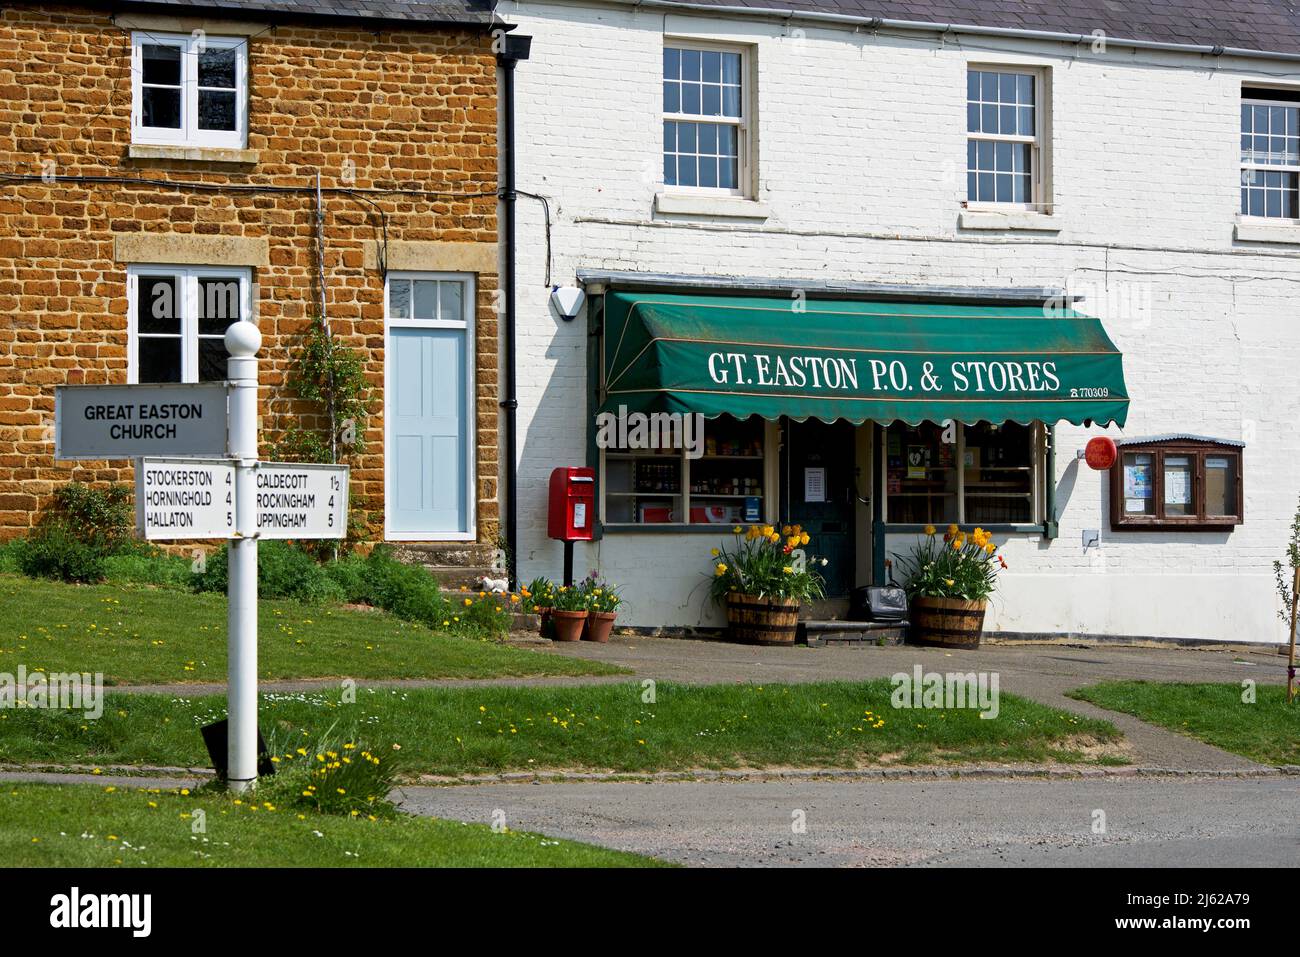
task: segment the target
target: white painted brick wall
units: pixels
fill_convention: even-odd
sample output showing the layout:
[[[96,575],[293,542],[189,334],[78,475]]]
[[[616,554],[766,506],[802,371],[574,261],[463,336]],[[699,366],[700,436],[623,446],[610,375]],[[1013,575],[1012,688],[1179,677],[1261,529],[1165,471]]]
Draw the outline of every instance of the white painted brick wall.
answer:
[[[1245,461],[1246,523],[1231,534],[1111,533],[1102,510],[1102,477],[1073,460],[1073,451],[1100,429],[1059,428],[1058,480],[1061,538],[1015,537],[1004,546],[1010,567],[988,625],[1003,630],[1174,636],[1234,640],[1282,640],[1270,564],[1280,554],[1300,488],[1300,318],[1300,246],[1234,247],[1240,86],[1286,65],[1111,49],[1105,56],[1026,41],[966,38],[961,44],[760,22],[666,16],[661,12],[560,3],[506,4],[501,14],[534,38],[531,60],[518,65],[519,186],[552,199],[555,283],[572,284],[578,268],[928,284],[1007,286],[1092,284],[1087,309],[1100,316],[1123,353],[1132,402],[1125,435],[1188,431],[1249,440]],[[758,64],[758,195],[773,211],[766,222],[656,220],[651,207],[660,185],[661,52],[665,33],[687,31],[752,42]],[[585,321],[562,322],[548,309],[541,210],[535,202],[520,200],[520,575],[560,574],[561,546],[545,537],[545,486],[551,467],[585,461]],[[968,62],[1039,63],[1051,67],[1052,167],[1060,234],[958,234],[957,220],[965,187],[965,73]],[[720,620],[705,598],[709,537],[611,533],[599,544],[578,547],[577,569],[596,568],[625,587],[628,624],[689,625]],[[1135,317],[1120,308],[1134,289],[1151,299],[1150,313]],[[1081,532],[1102,529],[1101,552],[1084,555]]]

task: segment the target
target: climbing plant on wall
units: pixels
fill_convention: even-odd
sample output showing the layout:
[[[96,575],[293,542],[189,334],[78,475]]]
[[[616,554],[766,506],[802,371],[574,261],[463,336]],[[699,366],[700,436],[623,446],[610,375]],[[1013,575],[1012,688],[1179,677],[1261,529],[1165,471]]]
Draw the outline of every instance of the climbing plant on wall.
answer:
[[[369,414],[370,388],[360,354],[337,340],[325,324],[318,320],[312,322],[296,351],[286,384],[296,404],[292,414],[282,417],[287,423],[273,444],[274,454],[279,460],[318,463],[347,463],[365,451],[365,431]],[[365,527],[364,518],[358,514],[354,498],[349,507],[349,539],[355,539]]]

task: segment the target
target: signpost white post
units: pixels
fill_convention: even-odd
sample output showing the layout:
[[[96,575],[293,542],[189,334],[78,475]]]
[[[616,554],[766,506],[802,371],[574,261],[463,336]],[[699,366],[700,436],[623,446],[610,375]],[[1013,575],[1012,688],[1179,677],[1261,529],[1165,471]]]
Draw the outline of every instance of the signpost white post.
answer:
[[[257,778],[257,594],[258,558],[255,475],[258,453],[257,397],[258,393],[258,352],[262,337],[254,323],[242,321],[231,324],[225,335],[230,387],[228,437],[228,455],[235,460],[235,536],[230,540],[228,595],[228,755],[227,780],[230,790],[240,793],[254,786]]]
[[[227,782],[230,789],[240,793],[254,787],[258,776],[257,671],[258,539],[341,539],[346,537],[350,472],[346,465],[259,462],[257,405],[260,332],[251,321],[237,321],[226,330],[228,382],[56,387],[56,460],[136,459],[137,528],[146,540],[229,539],[228,584],[228,727]]]

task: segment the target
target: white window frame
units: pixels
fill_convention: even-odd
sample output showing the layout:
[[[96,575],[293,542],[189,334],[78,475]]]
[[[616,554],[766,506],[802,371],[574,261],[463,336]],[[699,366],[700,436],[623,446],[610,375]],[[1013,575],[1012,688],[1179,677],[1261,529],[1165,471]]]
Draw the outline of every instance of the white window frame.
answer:
[[[1241,181],[1238,189],[1246,186],[1245,177],[1249,171],[1294,173],[1300,181],[1300,163],[1284,165],[1274,165],[1239,162]],[[1256,97],[1243,97],[1240,102],[1241,106],[1285,107],[1300,110],[1300,101],[1284,100],[1273,100]],[[1300,215],[1294,217],[1278,216],[1257,216],[1238,211],[1241,220],[1253,223],[1263,223],[1284,225],[1300,223]],[[1240,143],[1241,129],[1238,123],[1238,143]],[[1296,212],[1300,214],[1300,203]]]
[[[1033,81],[1035,130],[1033,137],[1020,134],[991,134],[966,132],[965,146],[972,141],[1009,142],[1030,145],[1031,183],[1033,194],[1030,202],[1025,203],[970,200],[966,175],[970,170],[963,164],[962,189],[964,208],[976,211],[995,211],[1020,210],[1048,214],[1052,212],[1050,196],[1050,151],[1048,147],[1050,124],[1050,85],[1048,68],[1029,64],[968,62],[962,85],[968,84],[970,71],[1005,73],[1031,76]],[[967,126],[966,109],[970,100],[963,94],[963,127]]]
[[[664,193],[671,196],[754,198],[754,169],[756,165],[753,153],[756,97],[754,93],[753,53],[751,47],[741,44],[708,42],[684,37],[664,36],[663,47],[667,48],[736,54],[740,55],[741,96],[740,101],[741,116],[737,118],[724,116],[706,116],[698,114],[672,113],[663,110],[663,71],[661,50],[659,76],[659,96],[660,110],[658,163],[661,179],[663,166],[663,123],[669,121],[682,123],[732,125],[737,129],[737,175],[735,188],[690,186],[662,184]]]
[[[391,271],[386,274],[383,293],[384,319],[384,539],[390,541],[477,541],[477,469],[476,338],[475,334],[476,296],[476,274],[467,272]],[[431,329],[435,328],[465,330],[466,387],[465,460],[466,530],[406,532],[391,529],[389,505],[394,500],[392,485],[394,474],[389,465],[390,435],[392,421],[388,386],[393,352],[390,331],[396,328]],[[390,283],[395,279],[458,282],[462,284],[462,317],[457,319],[422,320],[390,317]]]
[[[193,383],[198,381],[198,314],[199,278],[234,278],[240,283],[240,318],[254,321],[252,273],[248,267],[192,266],[161,264],[133,264],[128,267],[127,285],[128,307],[128,384],[139,384],[138,344],[140,339],[138,309],[138,280],[141,275],[168,275],[178,278],[181,313],[181,382]]]
[[[248,130],[248,39],[240,37],[217,37],[205,34],[200,35],[155,33],[137,31],[132,33],[132,143],[144,145],[168,145],[210,148],[242,149],[246,146]],[[143,84],[143,49],[145,45],[175,46],[181,48],[181,126],[177,129],[143,126],[142,90]],[[202,130],[198,129],[198,65],[200,48],[232,49],[236,51],[236,75],[235,98],[236,129],[232,131]]]

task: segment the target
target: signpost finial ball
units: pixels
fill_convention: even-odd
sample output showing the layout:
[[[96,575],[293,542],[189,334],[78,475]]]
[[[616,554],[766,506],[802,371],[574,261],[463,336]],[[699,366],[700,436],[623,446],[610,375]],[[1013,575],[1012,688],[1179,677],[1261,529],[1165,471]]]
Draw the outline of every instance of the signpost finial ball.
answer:
[[[250,357],[256,354],[261,344],[262,337],[256,325],[248,321],[238,321],[230,325],[225,334],[224,341],[228,354],[234,357]]]

